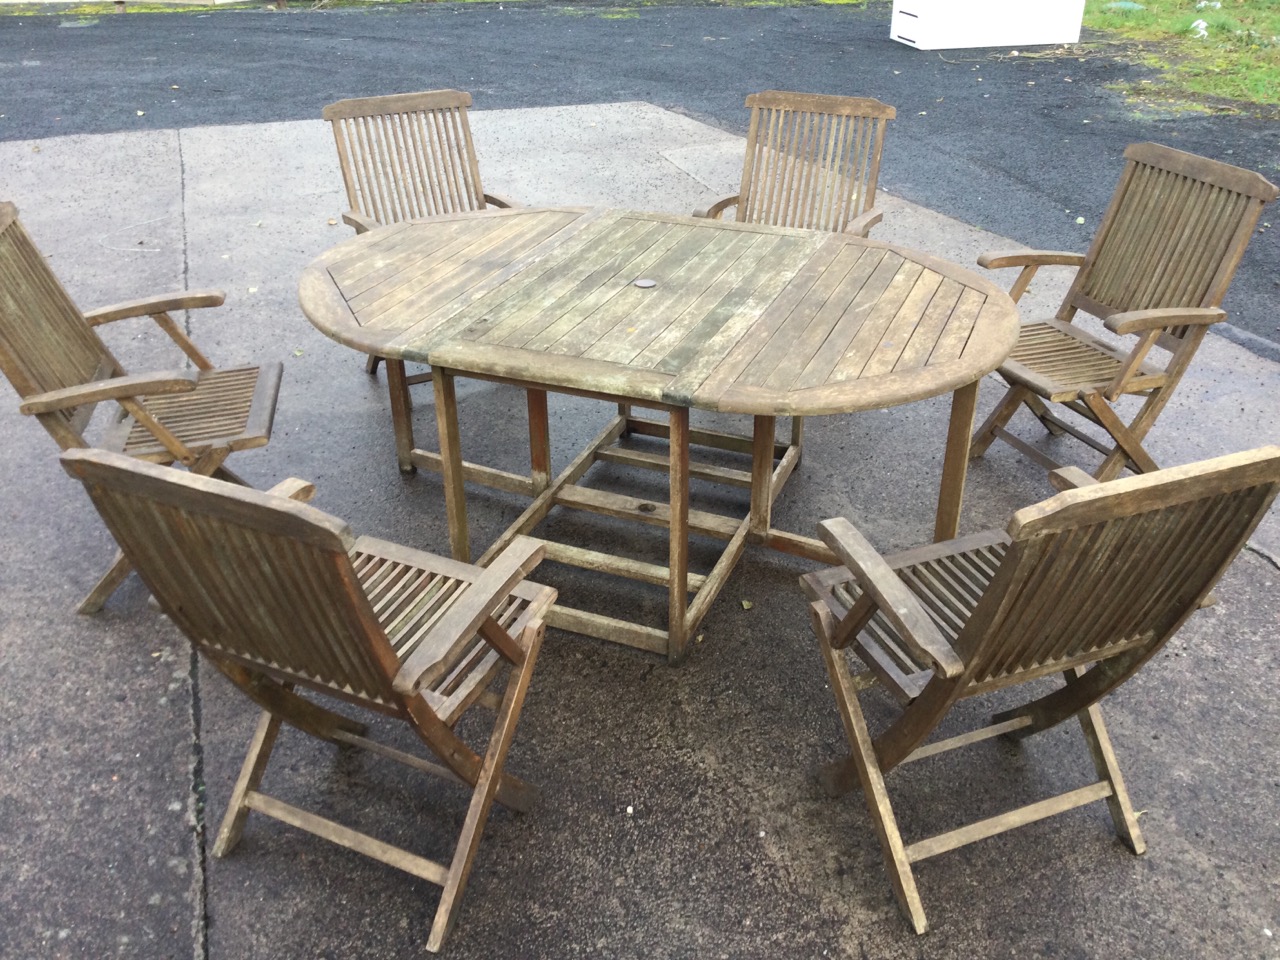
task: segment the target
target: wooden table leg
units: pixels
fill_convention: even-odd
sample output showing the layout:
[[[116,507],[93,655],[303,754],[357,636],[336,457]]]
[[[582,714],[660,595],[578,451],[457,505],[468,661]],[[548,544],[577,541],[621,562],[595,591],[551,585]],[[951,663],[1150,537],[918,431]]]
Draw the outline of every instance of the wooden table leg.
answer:
[[[755,416],[753,430],[749,539],[756,543],[763,541],[771,526],[772,488],[772,477],[774,466],[775,418],[768,416]]]
[[[670,459],[669,492],[670,504],[669,565],[668,662],[679,663],[685,657],[688,638],[688,577],[689,451],[689,409],[675,408],[670,411],[669,455]]]
[[[411,456],[414,445],[412,421],[412,406],[408,386],[404,360],[386,359],[386,367],[388,388],[399,469],[403,473],[415,473],[416,469]]]
[[[530,388],[526,389],[530,445],[530,455],[532,492],[535,497],[547,489],[551,480],[550,468],[551,464],[547,391]]]
[[[442,472],[452,556],[457,560],[469,563],[470,555],[463,468],[460,449],[454,378],[450,372],[436,369],[433,383]]]
[[[957,535],[966,478],[979,382],[975,381],[956,390],[953,396],[935,525],[935,542],[952,539]]]

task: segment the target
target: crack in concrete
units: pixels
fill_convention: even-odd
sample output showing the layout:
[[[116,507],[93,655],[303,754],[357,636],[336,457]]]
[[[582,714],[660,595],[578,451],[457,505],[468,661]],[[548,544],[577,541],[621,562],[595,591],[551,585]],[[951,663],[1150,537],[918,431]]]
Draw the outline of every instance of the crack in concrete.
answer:
[[[191,645],[189,675],[191,699],[191,761],[189,770],[191,781],[191,801],[193,818],[192,857],[194,864],[192,884],[194,907],[192,922],[193,960],[208,960],[207,861],[207,834],[205,818],[206,785],[204,779],[203,748],[200,735],[202,718],[199,658],[195,648]]]
[[[208,938],[207,835],[205,817],[206,786],[204,778],[203,748],[201,738],[202,710],[198,652],[193,645],[189,645],[189,671],[191,746],[189,773],[191,820],[193,828],[192,843],[193,868],[191,890],[194,906],[192,921],[193,960],[208,960]],[[189,290],[190,256],[186,209],[186,172],[181,129],[176,134],[180,192],[179,203],[179,225],[182,255],[182,290]],[[191,337],[191,310],[186,310],[184,320],[185,333]]]
[[[1245,544],[1245,549],[1266,561],[1278,570],[1280,570],[1280,557],[1269,550],[1250,541]]]

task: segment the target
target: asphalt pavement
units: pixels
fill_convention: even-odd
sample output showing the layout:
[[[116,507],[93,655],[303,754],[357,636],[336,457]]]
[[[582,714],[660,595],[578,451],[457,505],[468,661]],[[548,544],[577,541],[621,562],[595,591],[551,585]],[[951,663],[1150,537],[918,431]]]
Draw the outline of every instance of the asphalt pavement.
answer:
[[[1082,251],[1106,207],[1127,143],[1150,139],[1246,167],[1280,182],[1280,123],[1267,119],[1130,102],[1113,87],[1140,82],[1148,74],[1113,57],[1108,48],[1008,50],[918,51],[888,39],[889,4],[769,7],[549,5],[526,0],[517,3],[419,4],[323,11],[296,7],[192,13],[0,17],[0,140],[315,118],[325,103],[341,98],[452,86],[473,92],[477,110],[644,100],[735,132],[745,132],[744,95],[755,90],[776,88],[875,96],[899,109],[885,151],[882,184],[896,195],[1034,247]],[[1218,330],[1272,359],[1280,359],[1280,230],[1264,230],[1251,246],[1225,305],[1232,327]],[[271,177],[270,169],[250,169],[245,175]]]

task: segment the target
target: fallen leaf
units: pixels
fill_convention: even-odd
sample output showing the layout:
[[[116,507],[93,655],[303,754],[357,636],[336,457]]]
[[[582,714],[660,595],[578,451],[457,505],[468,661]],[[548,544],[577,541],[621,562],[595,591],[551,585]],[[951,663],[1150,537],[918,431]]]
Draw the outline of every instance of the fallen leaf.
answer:
[[[139,110],[137,112],[136,110],[137,116],[141,117],[145,115],[145,111]]]
[[[258,288],[256,287],[248,287],[247,292],[251,294],[257,292]]]
[[[301,348],[293,350],[293,355],[296,357],[300,357],[305,353]]]
[[[696,636],[695,641],[697,643],[702,643],[705,637],[705,633],[701,633]]]
[[[748,610],[752,609],[754,605],[752,601],[747,600],[743,599],[745,600],[741,600],[741,605],[744,610]]]
[[[1085,218],[1083,217],[1077,217],[1075,222],[1080,225],[1083,225],[1085,222]]]

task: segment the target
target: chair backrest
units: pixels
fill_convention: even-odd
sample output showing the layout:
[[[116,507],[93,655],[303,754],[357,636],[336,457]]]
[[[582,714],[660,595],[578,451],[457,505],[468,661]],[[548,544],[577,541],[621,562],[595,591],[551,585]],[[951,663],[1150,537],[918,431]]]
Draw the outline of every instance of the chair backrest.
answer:
[[[472,100],[470,94],[452,89],[344,100],[325,106],[322,115],[332,126],[350,208],[385,224],[428,216],[484,209],[486,205],[467,113]]]
[[[1266,204],[1277,197],[1277,187],[1255,172],[1153,143],[1131,144],[1125,151],[1126,165],[1110,205],[1059,312],[1059,319],[1069,320],[1078,309],[1103,318],[1114,312],[1171,307],[1219,307]],[[1186,330],[1174,330],[1159,342],[1163,348],[1175,350]]]
[[[122,369],[57,279],[21,224],[15,204],[0,201],[0,367],[15,390],[24,398],[117,375]],[[80,436],[93,411],[93,405],[87,403],[80,408],[41,415],[42,422],[64,447],[83,444]]]
[[[1001,685],[1127,654],[1136,665],[1154,654],[1197,607],[1255,529],[1280,488],[1280,448],[1274,446],[1069,491],[1015,513],[1008,528],[1012,541],[995,576],[955,643],[967,666],[965,682],[972,686]]]
[[[401,702],[390,685],[399,664],[357,579],[348,554],[354,541],[345,523],[309,506],[233,484],[99,450],[81,449],[62,454],[65,471],[82,482],[117,542],[168,616],[203,652],[274,676],[349,698],[392,705]]]
[[[887,121],[895,117],[894,108],[873,99],[768,91],[749,96],[745,102],[751,113],[737,213],[737,221],[841,232],[851,220],[873,206]]]

